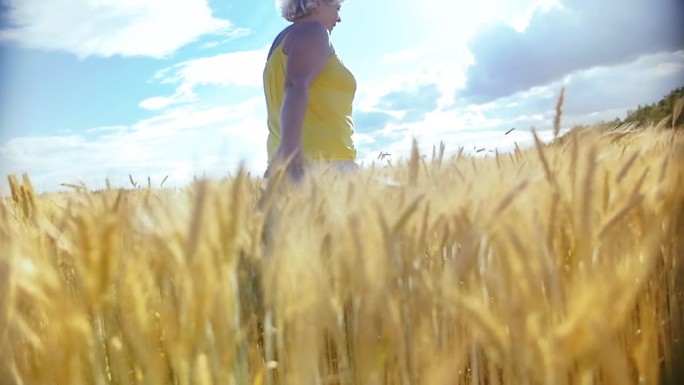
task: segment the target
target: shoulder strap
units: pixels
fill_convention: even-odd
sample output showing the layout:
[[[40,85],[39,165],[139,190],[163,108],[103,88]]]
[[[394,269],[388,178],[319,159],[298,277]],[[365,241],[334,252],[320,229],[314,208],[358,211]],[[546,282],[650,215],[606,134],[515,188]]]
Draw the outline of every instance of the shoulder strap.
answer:
[[[295,24],[291,24],[280,32],[276,37],[273,42],[268,54],[267,59],[268,61],[275,50],[287,34],[294,25]]]

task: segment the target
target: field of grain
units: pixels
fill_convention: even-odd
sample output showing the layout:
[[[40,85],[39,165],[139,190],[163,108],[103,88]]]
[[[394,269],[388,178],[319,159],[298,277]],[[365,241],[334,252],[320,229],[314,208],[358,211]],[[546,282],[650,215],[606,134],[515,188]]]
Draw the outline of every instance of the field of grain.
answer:
[[[116,189],[35,195],[28,178],[9,177],[12,195],[0,200],[0,384],[179,384],[338,384],[391,385],[445,384],[675,384],[684,353],[684,131],[651,127],[627,133],[623,130],[576,133],[553,144],[482,157],[461,154],[447,160],[439,147],[431,155],[414,152],[410,160],[345,176],[323,172],[293,188],[275,178],[268,182],[240,173],[223,181],[199,180],[184,189]]]

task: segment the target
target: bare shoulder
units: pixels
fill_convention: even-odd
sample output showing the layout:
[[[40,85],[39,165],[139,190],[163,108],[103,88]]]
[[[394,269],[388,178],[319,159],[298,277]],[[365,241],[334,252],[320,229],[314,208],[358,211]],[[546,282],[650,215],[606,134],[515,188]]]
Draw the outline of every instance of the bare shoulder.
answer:
[[[328,30],[320,22],[302,22],[294,25],[285,39],[283,48],[286,53],[289,52],[294,44],[300,45],[300,44],[317,46],[318,47],[330,47],[330,38]]]

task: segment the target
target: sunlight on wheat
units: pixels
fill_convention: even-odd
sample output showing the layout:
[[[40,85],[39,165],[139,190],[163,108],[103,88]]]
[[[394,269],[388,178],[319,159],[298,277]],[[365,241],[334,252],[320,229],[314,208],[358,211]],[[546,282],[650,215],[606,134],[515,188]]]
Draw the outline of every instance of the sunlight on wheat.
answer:
[[[488,157],[444,156],[444,147],[425,160],[415,147],[411,158],[392,167],[367,169],[346,177],[327,172],[290,187],[277,175],[267,182],[243,174],[221,181],[200,180],[181,190],[146,189],[90,191],[84,186],[70,185],[72,192],[36,195],[28,177],[9,177],[11,195],[0,200],[2,254],[0,264],[0,384],[655,384],[672,375],[673,361],[682,357],[684,217],[684,138],[680,131],[659,128],[623,129],[603,133],[575,132],[549,146],[537,140],[534,148]]]

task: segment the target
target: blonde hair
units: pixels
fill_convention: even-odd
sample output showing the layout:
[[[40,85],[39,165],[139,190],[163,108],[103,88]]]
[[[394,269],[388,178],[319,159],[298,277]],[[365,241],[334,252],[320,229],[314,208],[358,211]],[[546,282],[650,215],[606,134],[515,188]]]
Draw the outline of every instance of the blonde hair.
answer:
[[[276,0],[276,8],[287,21],[293,22],[303,17],[308,16],[315,7],[316,0]],[[333,2],[337,0],[321,0],[327,3]],[[341,3],[345,0],[340,0],[337,2]]]

